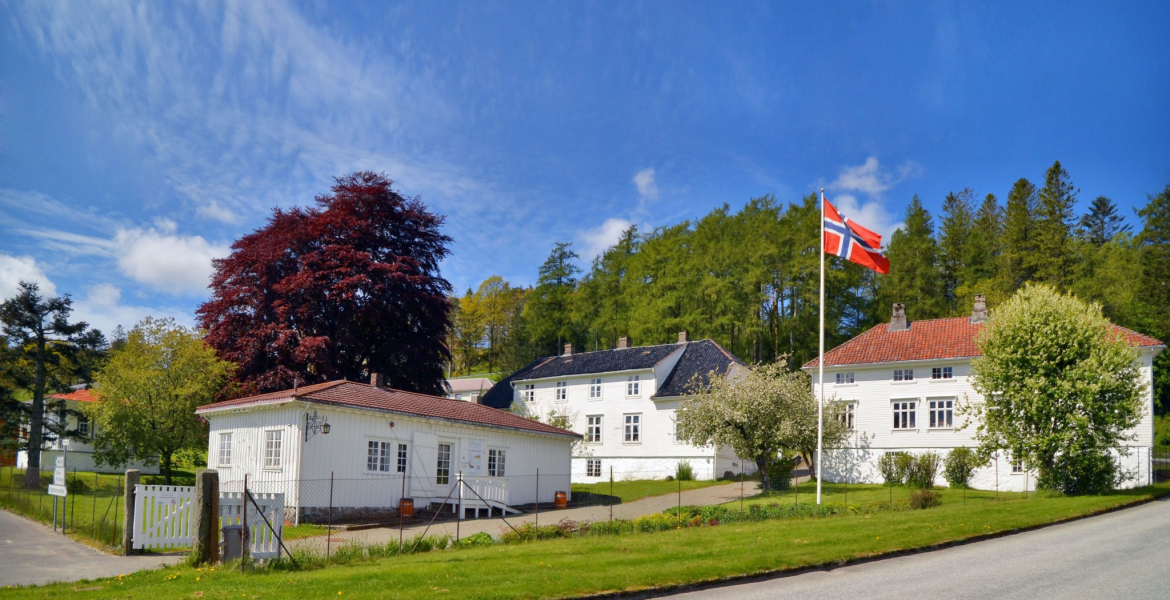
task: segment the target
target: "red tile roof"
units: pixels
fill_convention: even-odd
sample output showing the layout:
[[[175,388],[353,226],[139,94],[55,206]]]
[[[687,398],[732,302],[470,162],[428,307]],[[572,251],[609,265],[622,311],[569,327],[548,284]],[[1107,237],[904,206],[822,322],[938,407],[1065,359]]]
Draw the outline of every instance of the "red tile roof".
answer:
[[[97,402],[97,398],[92,393],[91,389],[80,389],[72,392],[52,395],[51,398],[72,401],[84,402],[88,403]]]
[[[907,331],[888,332],[888,323],[879,324],[864,333],[825,353],[825,365],[829,366],[976,357],[981,355],[975,339],[983,324],[970,324],[968,317],[912,321]],[[1132,346],[1143,347],[1165,346],[1163,342],[1125,328],[1114,326],[1115,330],[1120,331]],[[818,367],[818,358],[805,363],[804,368]]]
[[[203,414],[224,409],[293,400],[391,412],[428,418],[434,418],[482,426],[507,428],[538,433],[582,437],[574,432],[544,424],[512,413],[469,402],[346,381],[333,381],[319,384],[220,402],[199,407],[195,413]]]

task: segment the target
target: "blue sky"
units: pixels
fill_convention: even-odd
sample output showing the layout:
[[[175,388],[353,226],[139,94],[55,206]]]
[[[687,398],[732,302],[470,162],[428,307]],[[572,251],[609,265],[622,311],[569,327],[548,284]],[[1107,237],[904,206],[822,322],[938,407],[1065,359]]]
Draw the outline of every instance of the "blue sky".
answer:
[[[360,169],[383,171],[408,195],[418,194],[447,219],[446,232],[456,240],[442,272],[460,291],[494,274],[528,285],[554,242],[573,241],[586,262],[630,223],[652,229],[769,193],[790,202],[824,185],[846,214],[888,236],[915,192],[936,212],[946,192],[967,187],[1002,198],[1020,176],[1039,182],[1053,160],[1061,160],[1080,189],[1081,206],[1099,194],[1113,197],[1133,223],[1132,209],[1170,181],[1169,56],[1164,34],[1170,11],[1168,3],[910,3],[710,3],[682,2],[412,3],[14,2],[0,1],[0,295],[9,296],[19,279],[38,279],[51,292],[73,294],[79,315],[105,330],[154,314],[191,322],[193,309],[205,298],[211,258],[224,255],[232,240],[262,225],[273,206],[306,205],[338,175]]]

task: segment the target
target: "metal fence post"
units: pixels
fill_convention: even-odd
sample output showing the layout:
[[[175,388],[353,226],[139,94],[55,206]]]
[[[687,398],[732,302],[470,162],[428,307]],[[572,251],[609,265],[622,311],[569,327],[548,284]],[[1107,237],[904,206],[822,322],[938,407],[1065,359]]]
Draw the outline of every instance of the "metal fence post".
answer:
[[[93,494],[91,521],[91,538],[95,538],[96,529],[96,516],[97,494],[99,486],[99,475],[95,471],[95,480]]]
[[[240,569],[243,574],[246,562],[245,558],[249,556],[249,550],[248,546],[250,539],[247,522],[248,475],[249,474],[245,473],[243,483],[243,489],[241,519],[242,526],[241,533],[241,556]]]
[[[681,487],[682,479],[677,480],[678,485],[677,508],[678,521],[678,525],[681,529]]]
[[[740,475],[741,491],[741,499],[740,512],[743,513],[744,507],[744,495],[745,464],[741,458],[740,463],[741,471]]]
[[[327,515],[327,550],[326,564],[327,566],[330,558],[331,548],[332,518],[333,497],[334,479],[334,474],[331,470],[330,478],[329,499],[329,503]]]
[[[539,476],[539,467],[536,470],[536,481],[535,485],[536,491],[535,514],[535,526],[538,530],[539,526]],[[538,532],[536,536],[539,536]]]
[[[402,490],[400,496],[399,508],[398,509],[400,525],[400,544],[399,553],[401,553],[404,545],[404,523],[402,510],[403,502],[405,498],[406,474],[404,471],[402,478]],[[413,503],[412,505],[412,512],[413,510]]]
[[[609,520],[612,524],[613,518],[613,490],[614,486],[613,467],[611,463],[610,470],[610,495],[611,499],[609,502]]]
[[[457,472],[457,484],[459,491],[457,499],[457,504],[458,506],[457,515],[456,543],[460,538],[460,527],[464,509],[463,497],[464,495],[462,471]]]
[[[76,504],[76,497],[70,503],[70,527],[75,528],[76,526],[75,520]],[[73,470],[73,486],[76,490],[77,486],[77,472],[75,467]]]

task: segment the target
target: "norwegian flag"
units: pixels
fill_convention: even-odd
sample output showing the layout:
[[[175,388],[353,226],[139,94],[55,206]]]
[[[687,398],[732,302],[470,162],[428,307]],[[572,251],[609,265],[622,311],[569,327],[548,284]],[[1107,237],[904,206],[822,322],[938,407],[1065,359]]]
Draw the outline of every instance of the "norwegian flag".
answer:
[[[833,205],[827,202],[822,193],[822,199],[824,210],[824,251],[869,268],[881,274],[887,274],[889,270],[889,260],[880,252],[881,236],[840,215]]]

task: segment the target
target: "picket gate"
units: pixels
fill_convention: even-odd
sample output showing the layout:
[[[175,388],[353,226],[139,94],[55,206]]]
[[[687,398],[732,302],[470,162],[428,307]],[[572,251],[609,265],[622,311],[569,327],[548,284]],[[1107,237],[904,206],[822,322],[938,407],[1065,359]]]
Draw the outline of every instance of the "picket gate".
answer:
[[[194,544],[195,533],[192,528],[194,512],[195,488],[191,486],[139,485],[135,485],[135,517],[132,530],[132,548],[137,549],[162,548],[174,549],[189,548]],[[274,558],[279,556],[284,520],[284,493],[251,493],[252,498],[260,508],[259,512],[251,502],[247,503],[247,521],[250,532],[250,556],[256,559]],[[242,492],[221,492],[219,503],[219,527],[242,524],[244,501]],[[272,529],[265,522],[265,516]]]
[[[192,521],[195,490],[192,486],[145,485],[139,483],[135,488],[135,516],[132,535],[134,549],[188,547],[193,544],[194,536],[192,529]]]

